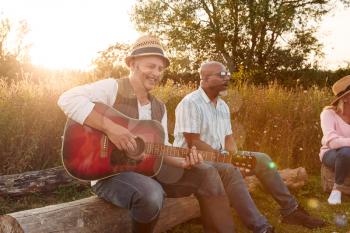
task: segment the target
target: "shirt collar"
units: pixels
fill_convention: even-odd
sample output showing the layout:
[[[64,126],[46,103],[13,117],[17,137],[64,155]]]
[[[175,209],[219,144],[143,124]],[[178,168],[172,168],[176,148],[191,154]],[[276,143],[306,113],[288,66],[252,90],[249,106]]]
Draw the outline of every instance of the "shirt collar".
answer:
[[[205,92],[202,88],[203,87],[199,87],[198,90],[201,96],[204,100],[206,103],[211,103],[211,101]],[[221,99],[218,95],[217,100],[217,106],[221,105]]]
[[[201,96],[205,101],[206,103],[210,103],[210,99],[209,98],[205,92],[202,88],[203,87],[199,87],[198,89]]]

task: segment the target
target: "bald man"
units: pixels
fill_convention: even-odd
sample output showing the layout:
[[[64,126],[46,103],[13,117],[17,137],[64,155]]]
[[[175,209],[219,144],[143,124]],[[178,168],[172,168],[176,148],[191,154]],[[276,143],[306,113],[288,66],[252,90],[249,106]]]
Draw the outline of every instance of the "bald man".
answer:
[[[176,120],[174,132],[175,140],[173,145],[177,147],[190,147],[195,146],[200,150],[220,152],[225,153],[229,152],[238,153],[244,155],[248,153],[256,158],[257,163],[255,168],[251,172],[260,180],[262,184],[277,202],[281,207],[282,222],[290,224],[302,225],[309,228],[315,228],[324,226],[324,221],[311,216],[303,209],[298,204],[295,198],[292,196],[282,180],[275,167],[271,168],[271,159],[268,155],[258,152],[253,152],[237,151],[236,146],[232,132],[229,107],[220,97],[220,93],[227,90],[231,75],[222,63],[215,61],[211,61],[202,64],[200,70],[200,87],[195,91],[185,96],[176,109]],[[218,171],[222,180],[231,205],[235,209],[242,220],[247,227],[254,232],[258,233],[265,232],[273,232],[273,227],[269,224],[267,220],[258,210],[247,189],[240,171],[231,164],[221,163],[205,162],[210,166],[215,167]]]

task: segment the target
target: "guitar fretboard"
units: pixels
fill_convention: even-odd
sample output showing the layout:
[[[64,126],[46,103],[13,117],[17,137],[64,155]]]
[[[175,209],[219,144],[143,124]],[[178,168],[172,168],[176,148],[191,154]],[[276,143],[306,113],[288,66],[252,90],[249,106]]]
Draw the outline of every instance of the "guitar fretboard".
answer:
[[[163,155],[177,157],[185,157],[190,153],[190,149],[184,148],[173,147],[162,144],[150,143],[145,143],[145,152],[153,155],[157,155],[159,156]],[[228,154],[226,155],[221,154],[218,152],[212,152],[197,150],[202,156],[204,160],[209,161],[217,162],[228,163],[234,162],[235,158],[239,158],[237,157],[244,158],[241,156]],[[248,165],[245,167],[249,167]]]

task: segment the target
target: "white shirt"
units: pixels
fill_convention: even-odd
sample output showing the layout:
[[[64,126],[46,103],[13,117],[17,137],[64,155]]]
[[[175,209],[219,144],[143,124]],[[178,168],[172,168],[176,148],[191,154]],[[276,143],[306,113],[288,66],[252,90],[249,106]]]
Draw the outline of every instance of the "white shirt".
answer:
[[[212,103],[202,88],[200,87],[199,89],[185,96],[176,108],[175,113],[176,119],[174,133],[175,138],[173,146],[178,147],[188,147],[185,139],[182,133],[193,133],[200,134],[200,139],[210,145],[214,149],[219,150],[225,148],[225,137],[232,134],[229,106],[220,98],[218,98],[216,106]]]
[[[85,120],[91,112],[95,104],[92,102],[97,102],[105,104],[112,107],[115,101],[117,95],[118,89],[118,81],[112,78],[109,78],[92,83],[79,86],[73,88],[63,93],[60,97],[58,101],[59,106],[68,117],[81,124],[83,124]],[[138,102],[139,119],[146,120],[151,120],[151,104],[142,105]],[[165,135],[164,143],[167,145],[171,145],[168,141],[167,118],[166,108],[161,122],[163,127]],[[92,185],[93,185],[97,182],[91,181]]]

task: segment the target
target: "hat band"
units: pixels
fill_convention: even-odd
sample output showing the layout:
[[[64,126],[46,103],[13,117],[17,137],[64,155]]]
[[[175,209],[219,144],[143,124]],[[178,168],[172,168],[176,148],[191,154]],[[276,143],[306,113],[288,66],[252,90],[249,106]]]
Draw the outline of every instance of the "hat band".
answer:
[[[159,48],[155,47],[144,47],[146,48],[141,48],[134,50],[131,54],[131,56],[141,55],[143,54],[154,53],[158,53],[163,56],[164,56],[163,50]]]
[[[345,93],[350,90],[350,85],[348,86],[346,86],[348,87],[344,90],[340,92],[336,95],[336,97],[340,97],[341,96]]]

